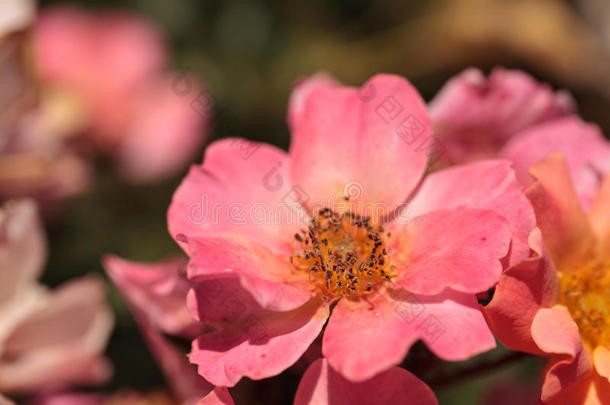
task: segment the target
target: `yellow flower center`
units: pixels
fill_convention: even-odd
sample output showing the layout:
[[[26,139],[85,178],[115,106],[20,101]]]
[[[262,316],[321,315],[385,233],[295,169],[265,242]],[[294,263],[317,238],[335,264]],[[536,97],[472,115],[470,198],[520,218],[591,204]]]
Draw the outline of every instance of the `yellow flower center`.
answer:
[[[581,269],[567,273],[559,272],[561,296],[561,303],[567,307],[578,326],[584,342],[592,348],[602,345],[610,346],[610,263],[592,261]]]
[[[353,213],[338,213],[326,208],[319,211],[314,217],[308,227],[295,234],[290,260],[296,271],[307,273],[313,289],[319,291],[325,299],[329,297],[341,297],[356,298],[374,292],[386,281],[393,277],[394,266],[390,265],[384,239],[390,234],[385,234],[383,226],[372,224],[369,217],[362,217]]]

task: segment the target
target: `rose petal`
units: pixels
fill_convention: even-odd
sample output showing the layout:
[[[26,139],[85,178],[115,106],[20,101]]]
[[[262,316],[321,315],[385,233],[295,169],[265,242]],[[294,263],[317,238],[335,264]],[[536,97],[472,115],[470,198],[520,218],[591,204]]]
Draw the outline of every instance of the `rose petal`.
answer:
[[[193,166],[174,194],[168,213],[168,224],[170,233],[183,248],[185,246],[178,235],[184,235],[190,238],[199,236],[220,235],[228,233],[237,233],[274,251],[286,254],[289,250],[289,243],[301,225],[307,218],[302,218],[303,213],[295,209],[293,203],[302,195],[297,187],[291,187],[288,173],[290,162],[286,153],[270,145],[255,143],[241,139],[224,139],[207,146],[203,166]]]
[[[305,111],[306,101],[310,93],[315,89],[319,87],[324,88],[324,87],[341,86],[333,77],[326,73],[318,73],[298,82],[291,93],[288,108],[288,122],[290,126],[295,125],[295,121],[299,120],[304,112]]]
[[[606,347],[602,347],[600,346],[594,349],[593,355],[593,359],[596,371],[600,375],[610,380],[610,350]]]
[[[517,177],[524,185],[529,186],[535,181],[528,172],[529,168],[552,152],[560,152],[565,155],[577,194],[585,207],[589,207],[595,196],[599,183],[599,176],[602,172],[601,161],[610,161],[610,144],[603,136],[599,128],[595,125],[585,123],[578,117],[571,116],[545,123],[528,129],[515,136],[503,149],[500,154],[514,162]]]
[[[602,250],[605,250],[609,256],[610,254],[610,175],[608,175],[603,179],[596,198],[591,208],[589,215],[590,224],[597,237],[601,240],[602,246]]]
[[[537,227],[530,236],[530,245],[532,252],[532,256],[505,271],[496,286],[493,298],[489,304],[483,308],[483,312],[495,336],[507,347],[513,350],[542,355],[543,353],[534,342],[531,335],[531,325],[538,310],[544,307],[549,307],[558,302],[558,281],[555,267],[546,253],[543,244],[540,231]]]
[[[418,216],[442,209],[448,209],[460,207],[487,209],[494,211],[507,219],[512,232],[512,239],[511,250],[508,263],[512,265],[527,257],[529,253],[528,236],[535,226],[535,218],[531,205],[523,194],[523,188],[516,179],[508,161],[498,160],[488,160],[450,168],[428,175],[415,197],[394,221],[405,223]]]
[[[176,258],[157,263],[142,263],[126,261],[116,256],[110,255],[104,258],[103,263],[104,267],[113,281],[121,291],[133,304],[146,313],[149,318],[164,332],[175,335],[180,334],[193,337],[199,333],[199,329],[186,307],[186,297],[191,285],[185,278],[186,259]]]
[[[4,306],[31,287],[42,271],[46,256],[46,240],[40,221],[35,203],[29,200],[7,202],[0,212],[0,307]]]
[[[111,373],[110,364],[101,356],[113,326],[112,313],[104,302],[104,287],[102,281],[91,278],[86,278],[71,282],[43,299],[40,303],[40,308],[17,326],[4,344],[5,356],[14,360],[7,362],[0,362],[0,390],[14,392],[25,392],[56,384],[70,384],[99,383],[107,380]]]
[[[36,3],[32,0],[4,0],[0,9],[0,36],[4,37],[6,34],[27,28],[31,24],[35,17],[36,13]]]
[[[188,239],[190,260],[188,267],[188,276],[190,280],[197,281],[209,278],[238,275],[244,288],[250,291],[259,304],[268,309],[279,311],[285,311],[294,309],[302,305],[312,296],[304,282],[304,278],[293,273],[291,265],[286,258],[275,254],[264,247],[236,236],[232,238],[212,237],[192,239]]]
[[[515,133],[538,123],[559,117],[574,111],[574,103],[569,94],[562,92],[553,92],[549,86],[538,82],[529,75],[521,71],[495,68],[487,78],[479,69],[470,68],[449,80],[429,104],[430,114],[435,130],[446,149],[448,160],[454,163],[473,161],[478,159],[494,157],[505,141]]]
[[[542,351],[549,354],[554,354],[547,369],[542,389],[542,400],[546,401],[579,380],[585,378],[590,374],[592,367],[591,361],[582,344],[577,325],[572,319],[568,311],[564,306],[558,305],[551,308],[542,308],[535,316],[531,327],[533,340]]]
[[[357,212],[363,213],[367,208],[375,208],[384,203],[385,212],[390,212],[405,200],[418,183],[426,168],[428,144],[430,140],[429,121],[423,100],[411,84],[401,77],[390,75],[376,75],[359,89],[319,83],[304,95],[300,86],[297,90],[297,105],[290,108],[290,121],[292,133],[290,152],[292,161],[291,176],[293,184],[301,186],[310,198],[308,202],[309,206],[332,206],[336,203],[344,202],[343,198],[348,195]],[[373,90],[365,95],[368,89]]]
[[[575,382],[569,386],[563,389],[551,398],[547,399],[545,402],[539,402],[540,404],[549,405],[570,405],[575,404],[598,405],[606,405],[597,394],[595,387],[591,378],[584,378]]]
[[[478,293],[491,288],[498,280],[502,272],[502,265],[499,260],[508,254],[511,234],[508,224],[505,219],[493,211],[474,209],[438,210],[415,218],[394,238],[401,238],[396,247],[390,245],[389,253],[398,270],[397,283],[410,292],[429,295],[437,294],[447,288],[469,293]],[[398,230],[393,228],[392,233],[396,234]]]
[[[247,314],[247,318],[238,329],[227,329],[202,335],[193,342],[193,350],[190,356],[191,362],[198,365],[199,374],[214,385],[233,387],[243,376],[256,380],[277,375],[295,363],[319,334],[328,316],[328,307],[313,300],[295,311],[279,313],[260,309]]]
[[[604,377],[596,374],[594,374],[593,379],[593,384],[588,394],[587,400],[588,400],[587,404],[595,404],[606,405],[610,404],[610,383],[608,377]]]
[[[180,271],[184,272],[185,260],[181,258],[171,259],[164,262],[152,264],[129,262],[114,256],[106,256],[103,261],[105,269],[124,295],[142,334],[175,396],[183,401],[199,398],[211,391],[214,387],[198,375],[194,366],[189,363],[184,352],[177,349],[166,337],[163,332],[171,334],[181,334],[194,337],[200,334],[203,325],[196,323],[189,313],[186,306],[186,298],[190,285]]]
[[[397,303],[380,293],[371,297],[365,302],[361,301],[353,302],[347,299],[341,299],[333,310],[323,337],[322,352],[324,356],[335,370],[350,381],[359,382],[364,381],[389,368],[400,363],[405,356],[410,346],[418,339],[419,335],[411,333],[411,326],[400,318],[395,310]]]
[[[564,157],[559,153],[552,153],[548,157],[534,165],[531,169],[531,173],[538,181],[525,191],[535,210],[537,223],[542,232],[543,238],[553,262],[559,271],[569,271],[573,264],[577,264],[585,258],[590,257],[590,250],[594,245],[594,236],[571,183],[569,171]]]
[[[225,387],[217,387],[203,398],[198,401],[196,405],[234,405],[234,402],[227,388]]]
[[[214,329],[223,329],[234,327],[243,326],[247,321],[251,313],[258,313],[263,309],[256,301],[248,291],[243,288],[238,277],[224,277],[216,279],[207,279],[197,283],[194,286],[189,292],[187,296],[187,306],[192,316],[199,322],[205,325],[212,325]]]
[[[436,296],[418,296],[402,292],[393,297],[403,303],[397,308],[403,319],[412,320],[411,327],[421,338],[430,350],[440,358],[447,361],[462,361],[495,348],[496,342],[480,310],[476,299],[473,295],[447,290]],[[404,315],[406,306],[409,315]],[[417,316],[413,319],[413,310]]]
[[[451,291],[446,291],[436,296],[419,296],[399,290],[388,295],[381,293],[369,298],[368,302],[352,302],[348,300],[341,300],[334,309],[323,337],[323,353],[333,368],[350,381],[363,381],[392,366],[400,363],[413,343],[421,338],[436,355],[446,360],[464,360],[495,347],[495,341],[486,324],[474,296]]]
[[[427,385],[405,369],[393,367],[369,380],[358,383],[350,382],[333,370],[325,359],[319,359],[310,365],[300,382],[295,398],[294,405],[341,405],[345,404],[362,405],[373,404],[380,405],[389,404],[434,405],[438,404],[433,392]]]
[[[107,399],[102,394],[96,393],[61,392],[58,393],[50,392],[40,394],[26,404],[31,405],[104,405]]]
[[[15,405],[15,403],[2,395],[1,393],[0,395],[0,405]]]

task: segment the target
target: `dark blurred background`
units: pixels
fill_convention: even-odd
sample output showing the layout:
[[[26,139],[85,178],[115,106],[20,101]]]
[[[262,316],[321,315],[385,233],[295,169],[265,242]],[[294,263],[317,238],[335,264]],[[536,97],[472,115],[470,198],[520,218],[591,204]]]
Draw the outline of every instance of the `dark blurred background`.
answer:
[[[584,119],[599,124],[607,135],[610,131],[610,7],[607,1],[509,0],[376,0],[301,1],[245,0],[172,0],[72,0],[72,4],[95,10],[113,8],[129,10],[150,19],[164,29],[173,53],[173,67],[194,74],[209,87],[215,103],[210,143],[219,137],[236,136],[272,143],[287,149],[290,137],[285,121],[286,104],[293,84],[302,76],[325,70],[347,84],[358,85],[377,72],[397,73],[410,79],[428,102],[448,78],[471,65],[487,71],[497,65],[522,69],[556,88],[567,88],[574,96]],[[88,272],[103,273],[99,258],[105,253],[114,253],[131,260],[154,261],[180,252],[167,233],[165,214],[173,192],[184,173],[160,184],[135,186],[120,179],[108,163],[98,173],[92,188],[85,194],[68,201],[49,225],[50,259],[42,281],[54,286],[69,278]],[[104,390],[131,389],[149,391],[163,385],[162,378],[119,295],[109,284],[109,293],[117,315],[117,325],[107,352],[116,366],[115,378]],[[512,381],[527,390],[536,376],[540,361],[527,358],[492,371],[476,374],[457,382],[447,381],[436,387],[441,404],[476,404],[495,381]],[[288,371],[285,375],[260,382],[244,381],[232,390],[237,404],[290,403],[302,371]],[[404,364],[427,381],[439,381],[437,367],[450,374],[470,364],[442,365],[418,345]],[[472,361],[476,363],[505,355],[503,348]],[[59,2],[41,1],[41,9]]]

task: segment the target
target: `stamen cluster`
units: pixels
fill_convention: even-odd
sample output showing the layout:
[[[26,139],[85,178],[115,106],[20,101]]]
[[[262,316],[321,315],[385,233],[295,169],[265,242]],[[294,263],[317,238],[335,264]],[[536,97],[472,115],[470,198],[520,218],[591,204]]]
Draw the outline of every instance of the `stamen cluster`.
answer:
[[[586,267],[569,273],[560,273],[561,301],[569,310],[578,327],[583,340],[592,348],[602,345],[610,345],[610,263],[602,264],[595,262]]]
[[[385,238],[391,234],[386,234],[382,225],[374,225],[369,217],[362,217],[351,212],[337,213],[325,207],[316,214],[307,228],[294,235],[290,260],[297,271],[307,272],[310,282],[315,289],[321,292],[324,298],[344,296],[354,298],[371,293],[393,277],[394,269],[390,262],[385,245]]]

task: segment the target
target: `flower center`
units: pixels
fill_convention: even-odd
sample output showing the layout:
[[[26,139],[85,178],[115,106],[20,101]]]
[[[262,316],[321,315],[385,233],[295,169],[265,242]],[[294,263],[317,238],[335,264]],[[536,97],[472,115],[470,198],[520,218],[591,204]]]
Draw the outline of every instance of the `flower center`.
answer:
[[[583,340],[592,348],[602,345],[610,345],[610,263],[591,262],[585,267],[569,274],[559,273],[561,292],[561,301],[569,310],[578,327]]]
[[[297,271],[308,273],[309,280],[314,289],[322,293],[322,298],[346,296],[353,299],[374,292],[386,281],[393,277],[394,266],[390,265],[385,245],[385,236],[383,226],[372,224],[369,217],[362,217],[353,213],[337,213],[328,208],[324,208],[315,215],[308,227],[295,234],[290,260]]]

